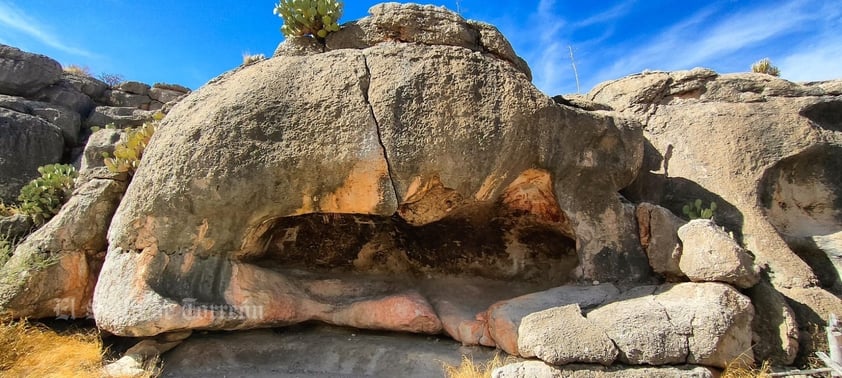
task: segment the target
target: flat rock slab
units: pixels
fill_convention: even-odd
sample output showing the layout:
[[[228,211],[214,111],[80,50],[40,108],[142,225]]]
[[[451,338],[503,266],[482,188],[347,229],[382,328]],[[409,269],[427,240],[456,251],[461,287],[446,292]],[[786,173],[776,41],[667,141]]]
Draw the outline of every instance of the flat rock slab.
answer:
[[[271,330],[259,330],[227,333],[215,332],[196,334],[162,357],[164,364],[163,377],[230,377],[237,376],[260,377],[444,377],[444,363],[458,366],[463,355],[471,356],[477,361],[485,361],[494,357],[495,349],[480,347],[466,347],[445,337],[367,332],[354,329],[309,325]]]

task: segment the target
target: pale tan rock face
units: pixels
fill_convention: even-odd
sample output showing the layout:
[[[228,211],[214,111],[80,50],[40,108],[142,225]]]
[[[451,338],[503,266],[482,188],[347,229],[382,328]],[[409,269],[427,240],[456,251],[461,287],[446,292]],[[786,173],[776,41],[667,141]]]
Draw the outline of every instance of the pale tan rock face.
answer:
[[[433,277],[447,273],[542,283],[544,289],[578,279],[633,282],[650,280],[650,269],[637,237],[633,206],[620,200],[616,193],[635,179],[643,154],[643,138],[637,125],[605,112],[589,112],[559,105],[532,86],[505,39],[490,25],[468,22],[441,8],[388,4],[372,8],[371,16],[328,38],[323,54],[308,41],[293,39],[281,46],[279,56],[221,75],[174,107],[154,136],[108,234],[112,256],[105,265],[94,303],[98,324],[115,333],[140,335],[193,327],[211,329],[262,327],[314,319],[340,324],[429,332],[442,329],[441,321],[422,299],[402,290],[375,294],[376,302],[357,301],[331,310],[338,318],[326,317],[324,307],[338,305],[301,289],[285,269]],[[263,321],[222,318],[181,320],[157,314],[180,308],[184,298],[195,298],[209,305],[259,304],[269,313]],[[449,332],[466,334],[465,339],[492,344],[475,322],[458,315]],[[253,274],[279,286],[277,290],[256,283]],[[145,298],[145,311],[126,298]],[[357,316],[364,309],[378,315]],[[128,278],[134,285],[119,285]]]

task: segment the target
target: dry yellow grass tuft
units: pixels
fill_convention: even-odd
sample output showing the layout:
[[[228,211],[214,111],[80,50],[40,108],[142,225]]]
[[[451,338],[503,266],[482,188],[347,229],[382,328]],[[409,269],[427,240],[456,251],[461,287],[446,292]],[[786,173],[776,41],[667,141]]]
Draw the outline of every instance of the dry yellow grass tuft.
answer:
[[[510,356],[504,358],[498,353],[490,360],[484,363],[477,364],[473,359],[463,355],[461,363],[459,366],[455,366],[447,364],[444,365],[445,373],[448,378],[490,378],[493,371],[498,368],[515,361]]]
[[[103,347],[99,335],[94,331],[77,331],[72,333],[60,334],[43,326],[33,325],[25,321],[7,321],[0,324],[0,375],[7,377],[27,377],[31,376],[46,377],[102,377]]]
[[[766,378],[770,377],[771,369],[771,364],[767,361],[763,362],[760,367],[756,367],[748,366],[742,359],[738,358],[729,363],[721,375],[721,378]]]

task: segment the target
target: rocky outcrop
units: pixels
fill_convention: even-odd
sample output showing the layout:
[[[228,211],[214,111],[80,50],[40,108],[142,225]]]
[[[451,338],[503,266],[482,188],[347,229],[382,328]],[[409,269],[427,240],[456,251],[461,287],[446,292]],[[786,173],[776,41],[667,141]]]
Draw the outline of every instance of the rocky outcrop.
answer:
[[[46,56],[28,53],[10,46],[0,45],[0,201],[9,204],[14,203],[21,187],[38,175],[36,167],[47,164],[74,162],[82,151],[92,126],[104,126],[110,123],[120,126],[135,126],[151,119],[156,110],[165,110],[167,103],[171,106],[190,91],[186,87],[170,84],[156,84],[152,87],[146,84],[135,82],[128,82],[112,89],[105,83],[87,75],[63,71],[58,62]],[[61,141],[54,137],[55,128],[60,132]]]
[[[605,104],[644,125],[647,141],[645,170],[623,194],[635,201],[646,201],[661,205],[680,215],[683,205],[699,199],[704,203],[715,202],[719,205],[713,219],[750,252],[778,292],[811,293],[790,301],[804,336],[811,323],[823,324],[829,309],[842,306],[842,300],[825,289],[838,292],[840,276],[833,262],[838,260],[838,244],[831,242],[842,227],[838,212],[842,189],[839,173],[842,134],[838,114],[842,107],[840,81],[798,84],[768,75],[750,73],[721,75],[707,69],[696,69],[689,71],[644,73],[601,84],[588,95],[591,100]],[[788,331],[782,328],[774,346],[778,360],[788,361],[791,354]],[[767,334],[783,323],[778,321],[765,329]],[[774,305],[777,314],[782,314],[782,306]]]

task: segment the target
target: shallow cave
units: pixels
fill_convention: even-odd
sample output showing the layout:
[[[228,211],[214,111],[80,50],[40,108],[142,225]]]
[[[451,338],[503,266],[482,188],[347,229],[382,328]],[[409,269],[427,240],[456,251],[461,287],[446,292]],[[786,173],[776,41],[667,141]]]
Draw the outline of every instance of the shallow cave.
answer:
[[[818,146],[783,160],[767,171],[760,185],[761,202],[770,222],[793,250],[813,269],[824,287],[838,293],[842,293],[842,283],[839,272],[842,265],[842,148],[835,146]]]
[[[294,270],[318,273],[339,273],[372,274],[421,279],[446,276],[475,277],[496,280],[538,283],[547,287],[562,285],[570,281],[579,265],[576,236],[569,218],[558,205],[549,173],[543,170],[531,169],[523,172],[509,184],[500,195],[488,200],[466,198],[454,189],[445,187],[437,176],[411,186],[404,200],[392,216],[357,214],[321,213],[274,218],[262,223],[262,227],[247,240],[247,244],[257,246],[260,252],[240,257],[244,262],[275,270]]]
[[[414,277],[428,277],[436,275],[463,275],[487,278],[549,283],[559,285],[569,281],[578,262],[575,240],[557,225],[527,213],[514,213],[494,204],[481,204],[457,209],[438,221],[418,226],[409,223],[398,215],[389,217],[355,214],[310,214],[276,219],[266,233],[268,243],[265,253],[247,260],[257,266],[324,272],[347,272],[389,274],[408,274]]]

